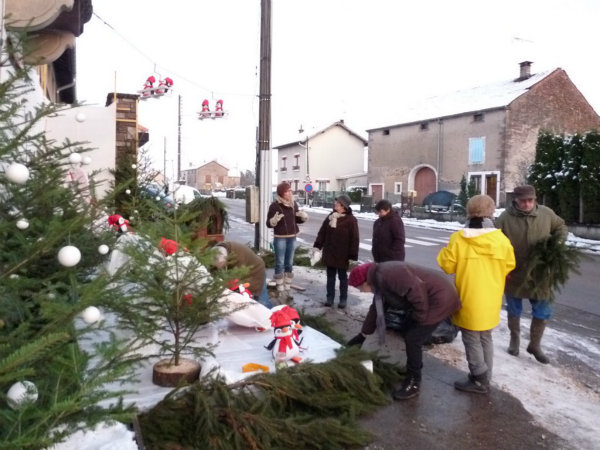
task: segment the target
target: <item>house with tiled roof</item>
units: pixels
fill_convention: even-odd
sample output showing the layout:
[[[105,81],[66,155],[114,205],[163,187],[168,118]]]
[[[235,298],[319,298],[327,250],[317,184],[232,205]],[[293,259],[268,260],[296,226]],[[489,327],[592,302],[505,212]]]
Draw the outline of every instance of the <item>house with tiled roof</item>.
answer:
[[[230,188],[238,187],[240,184],[240,173],[238,169],[230,169],[217,161],[217,159],[196,167],[192,167],[181,171],[181,176],[182,180],[186,185],[194,187],[204,193],[209,193],[215,191],[221,191]]]
[[[295,194],[303,193],[308,183],[314,192],[325,191],[345,191],[356,185],[366,185],[365,157],[366,139],[350,129],[344,122],[340,120],[314,133],[305,136],[300,140],[296,139],[291,142],[274,147],[278,154],[277,179],[278,183],[285,181],[289,182]]]
[[[600,118],[563,69],[559,68],[535,74],[531,73],[531,61],[521,62],[519,76],[511,80],[478,87],[424,100],[398,114],[395,124],[368,129],[368,185],[374,201],[412,191],[416,192],[415,204],[420,204],[427,194],[440,190],[458,193],[462,176],[473,182],[480,193],[490,195],[499,205],[503,205],[515,186],[525,181],[528,167],[535,159],[535,149],[539,132],[570,133],[600,129]]]

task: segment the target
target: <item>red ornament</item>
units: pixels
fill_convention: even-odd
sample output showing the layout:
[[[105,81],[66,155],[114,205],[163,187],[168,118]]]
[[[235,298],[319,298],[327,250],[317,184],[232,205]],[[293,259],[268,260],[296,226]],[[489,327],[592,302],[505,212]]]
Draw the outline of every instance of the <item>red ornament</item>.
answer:
[[[169,256],[170,256],[177,252],[178,248],[178,244],[174,241],[169,239],[161,238],[160,248]]]

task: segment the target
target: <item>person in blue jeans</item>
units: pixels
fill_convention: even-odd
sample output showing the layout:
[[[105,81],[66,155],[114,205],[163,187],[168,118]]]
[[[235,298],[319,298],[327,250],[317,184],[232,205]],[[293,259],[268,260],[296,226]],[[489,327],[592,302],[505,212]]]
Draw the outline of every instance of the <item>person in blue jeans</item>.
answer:
[[[296,245],[296,237],[299,232],[298,224],[304,223],[308,220],[308,216],[306,212],[301,210],[298,205],[294,200],[290,184],[286,182],[282,182],[277,187],[276,201],[272,202],[267,213],[266,226],[273,229],[274,235],[274,239],[273,243],[275,255],[275,261],[274,278],[277,288],[279,299],[283,301],[287,301],[291,297],[290,292],[293,276],[293,262]]]
[[[507,278],[504,295],[506,299],[510,340],[508,353],[518,357],[520,344],[520,319],[523,307],[522,303],[525,298],[529,299],[532,310],[532,319],[530,329],[530,342],[527,348],[527,352],[533,355],[538,362],[545,364],[549,363],[549,359],[541,349],[541,340],[547,323],[553,313],[553,307],[549,300],[550,292],[545,295],[537,295],[543,298],[532,298],[533,287],[538,284],[541,280],[527,280],[527,273],[529,258],[531,252],[536,243],[557,234],[564,241],[569,233],[564,221],[550,208],[537,204],[536,199],[536,192],[533,186],[524,185],[515,187],[513,194],[513,201],[496,220],[496,225],[509,239],[514,249],[516,261],[516,267]]]

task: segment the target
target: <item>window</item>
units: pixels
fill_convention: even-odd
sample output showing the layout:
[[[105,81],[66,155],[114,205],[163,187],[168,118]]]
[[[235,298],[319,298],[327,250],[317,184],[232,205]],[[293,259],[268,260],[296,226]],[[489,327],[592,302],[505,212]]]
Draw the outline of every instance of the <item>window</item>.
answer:
[[[394,185],[394,194],[398,194],[398,195],[402,194],[402,182],[395,182]]]
[[[281,166],[280,170],[283,172],[287,171],[286,160],[287,162],[287,158],[288,157],[284,156],[280,159],[282,159]]]
[[[473,116],[473,121],[476,122],[483,122],[484,120],[484,114],[482,113],[475,113]]]
[[[299,160],[300,155],[299,154],[295,154],[297,155],[294,155],[294,164],[292,168],[292,170],[298,170],[300,169]]]
[[[388,129],[384,129],[382,132],[383,135],[386,136],[390,134],[390,130]]]
[[[423,131],[427,131],[429,128],[429,124],[428,122],[424,122],[420,124],[420,130]]]
[[[472,183],[475,191],[478,195],[479,194],[483,191],[481,189],[482,185],[481,180],[481,175],[471,175],[470,178],[469,183]]]
[[[222,184],[224,180],[224,177],[222,176],[217,176],[217,182]]]
[[[321,180],[323,181],[318,181],[318,190],[321,191],[326,191],[327,189],[327,183],[329,183],[325,180]]]
[[[208,183],[212,183],[212,179],[211,175],[205,175],[205,182]]]
[[[485,157],[485,137],[480,137],[476,138],[469,138],[469,159],[468,164],[483,164]]]
[[[294,180],[293,187],[294,185],[294,191],[298,191],[299,190],[298,188],[299,180]]]

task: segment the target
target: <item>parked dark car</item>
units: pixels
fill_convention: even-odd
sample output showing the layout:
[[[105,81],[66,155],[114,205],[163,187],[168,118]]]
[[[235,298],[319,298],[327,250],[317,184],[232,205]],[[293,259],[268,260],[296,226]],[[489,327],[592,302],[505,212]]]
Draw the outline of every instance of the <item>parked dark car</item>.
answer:
[[[141,195],[146,198],[152,199],[164,208],[165,212],[172,212],[175,206],[175,202],[172,196],[165,193],[164,190],[155,184],[148,184],[141,187],[140,190]]]
[[[441,190],[427,195],[423,200],[422,205],[425,209],[426,212],[461,212],[465,209],[457,202],[457,195],[448,191]]]

